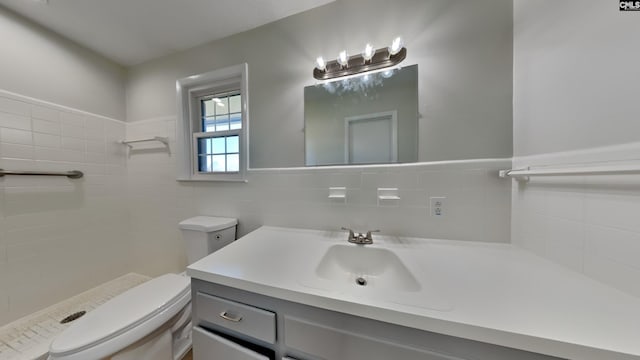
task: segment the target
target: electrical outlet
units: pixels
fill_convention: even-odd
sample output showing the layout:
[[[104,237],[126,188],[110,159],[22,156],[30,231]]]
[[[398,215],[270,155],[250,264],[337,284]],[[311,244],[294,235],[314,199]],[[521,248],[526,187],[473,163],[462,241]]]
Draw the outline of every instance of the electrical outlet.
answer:
[[[430,212],[431,216],[440,217],[444,217],[446,213],[446,197],[430,197]]]

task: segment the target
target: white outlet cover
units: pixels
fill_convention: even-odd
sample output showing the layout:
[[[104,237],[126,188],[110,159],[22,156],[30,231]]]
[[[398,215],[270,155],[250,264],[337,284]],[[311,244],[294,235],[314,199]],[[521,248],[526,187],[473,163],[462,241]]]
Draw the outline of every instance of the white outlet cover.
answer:
[[[444,217],[446,213],[446,197],[438,196],[440,197],[430,197],[430,208],[429,206],[430,211],[430,215],[436,217]]]

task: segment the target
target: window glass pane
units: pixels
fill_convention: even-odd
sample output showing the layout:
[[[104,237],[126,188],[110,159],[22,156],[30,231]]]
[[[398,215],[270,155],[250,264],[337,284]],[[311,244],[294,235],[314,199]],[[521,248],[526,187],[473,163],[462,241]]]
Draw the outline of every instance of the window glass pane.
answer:
[[[210,172],[210,162],[209,160],[210,156],[203,155],[199,155],[198,158],[198,170],[201,172]]]
[[[221,98],[216,98],[216,106],[216,115],[227,114],[229,113],[229,101],[228,97],[219,97]]]
[[[238,153],[239,151],[239,136],[230,136],[226,138],[227,147],[226,152],[229,153]]]
[[[219,138],[215,138],[211,139],[213,144],[212,151],[208,153],[213,154],[222,154],[226,153],[225,141],[225,137],[217,137]]]
[[[204,118],[203,120],[202,131],[205,132],[211,132],[215,131],[215,122],[214,118]]]
[[[240,166],[240,152],[239,135],[224,136],[201,138],[197,139],[198,149],[198,168],[200,172],[239,172]]]
[[[207,117],[209,116],[213,116],[215,115],[216,105],[214,101],[212,100],[204,100],[206,101],[202,101],[203,105],[203,116]]]
[[[239,154],[229,154],[231,155],[227,155],[227,171],[230,172],[238,172],[240,168],[239,163]]]
[[[210,146],[210,139],[203,138],[199,138],[201,139],[198,139],[198,155],[209,153],[210,153],[209,149],[208,149]]]
[[[240,113],[230,114],[230,128],[231,130],[240,129],[242,128],[241,114]]]
[[[224,155],[215,155],[211,156],[212,161],[211,166],[211,171],[214,172],[225,172],[226,170],[226,156]]]
[[[201,132],[210,132],[236,130],[242,128],[241,101],[241,95],[233,95],[231,96],[220,96],[201,100],[202,115]]]
[[[216,131],[228,131],[229,129],[229,119],[228,115],[218,115],[215,120],[216,124]]]
[[[210,139],[206,139],[206,148],[205,153],[207,154],[211,154],[213,151],[213,139],[209,138]]]
[[[232,113],[240,113],[241,111],[241,96],[239,95],[234,95],[229,98],[229,112]]]
[[[226,110],[223,108],[222,101],[220,98],[216,97],[211,99],[213,105],[212,109],[215,110],[215,113],[211,115],[215,115],[224,114]]]

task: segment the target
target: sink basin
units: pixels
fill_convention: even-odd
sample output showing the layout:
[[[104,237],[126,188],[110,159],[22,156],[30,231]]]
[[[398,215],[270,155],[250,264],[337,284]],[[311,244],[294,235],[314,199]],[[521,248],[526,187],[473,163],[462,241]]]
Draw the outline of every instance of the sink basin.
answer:
[[[379,248],[349,245],[334,245],[329,248],[321,259],[315,271],[318,277],[332,282],[340,287],[347,286],[373,288],[380,290],[412,292],[420,291],[421,286],[409,269],[405,266],[398,256],[391,251]]]
[[[408,252],[397,252],[393,249],[388,249],[377,246],[366,246],[347,244],[334,244],[324,250],[316,264],[311,264],[310,271],[302,271],[298,278],[298,282],[306,287],[329,292],[343,296],[359,298],[365,301],[380,301],[429,310],[450,311],[452,306],[432,279],[433,274],[425,271]],[[420,281],[416,278],[415,274],[421,276]]]

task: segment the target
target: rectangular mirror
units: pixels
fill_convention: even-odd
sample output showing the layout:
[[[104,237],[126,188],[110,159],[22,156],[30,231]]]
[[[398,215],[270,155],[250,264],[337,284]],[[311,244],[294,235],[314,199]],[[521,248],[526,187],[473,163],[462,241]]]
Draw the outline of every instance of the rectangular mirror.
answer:
[[[404,163],[418,161],[418,65],[413,65],[401,68],[395,68],[305,87],[304,93],[305,143],[305,166],[361,164]]]

